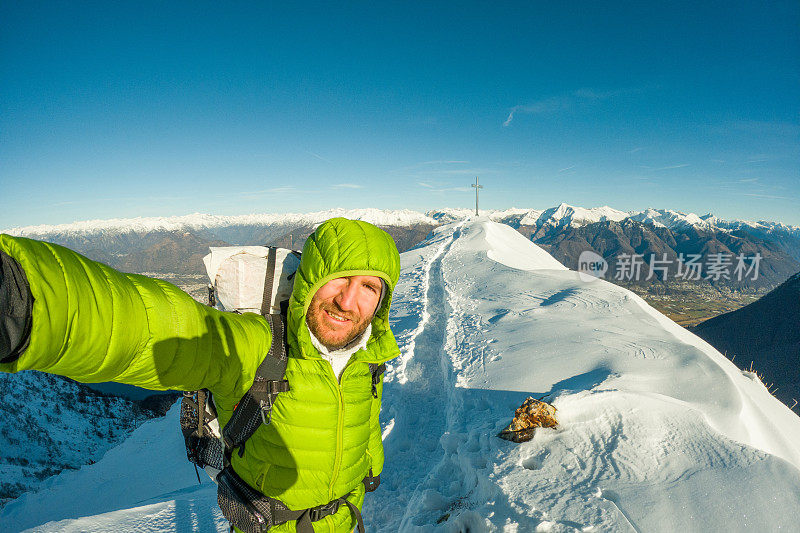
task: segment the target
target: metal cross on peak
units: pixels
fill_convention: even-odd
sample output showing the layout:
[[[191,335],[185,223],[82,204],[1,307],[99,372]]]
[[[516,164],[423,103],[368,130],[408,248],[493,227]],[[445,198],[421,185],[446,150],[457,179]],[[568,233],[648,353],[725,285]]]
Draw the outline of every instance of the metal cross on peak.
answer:
[[[476,175],[476,180],[475,184],[473,184],[470,186],[476,189],[476,209],[475,213],[477,217],[478,215],[478,205],[479,193],[479,189],[483,188],[483,186],[479,185],[478,177]]]

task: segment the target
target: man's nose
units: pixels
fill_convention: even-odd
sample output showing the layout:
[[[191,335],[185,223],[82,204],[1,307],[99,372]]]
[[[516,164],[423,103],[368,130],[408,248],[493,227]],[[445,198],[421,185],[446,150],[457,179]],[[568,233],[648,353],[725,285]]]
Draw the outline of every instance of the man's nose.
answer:
[[[350,282],[348,282],[342,289],[335,300],[339,307],[344,311],[357,311],[357,284]]]

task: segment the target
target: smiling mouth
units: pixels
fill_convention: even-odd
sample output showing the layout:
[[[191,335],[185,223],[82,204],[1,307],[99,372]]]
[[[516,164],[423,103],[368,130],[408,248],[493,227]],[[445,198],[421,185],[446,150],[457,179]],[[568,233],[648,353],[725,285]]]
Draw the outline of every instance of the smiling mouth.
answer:
[[[327,310],[325,310],[325,312],[329,318],[330,318],[334,321],[339,323],[343,323],[350,322],[350,319]]]

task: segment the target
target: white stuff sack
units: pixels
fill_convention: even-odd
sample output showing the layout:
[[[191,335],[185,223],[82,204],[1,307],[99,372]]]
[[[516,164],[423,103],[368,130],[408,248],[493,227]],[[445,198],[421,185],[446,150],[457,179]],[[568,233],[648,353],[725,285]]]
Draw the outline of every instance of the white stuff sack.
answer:
[[[266,276],[268,248],[263,246],[239,246],[237,247],[210,247],[210,253],[203,258],[209,278],[213,284],[218,310],[248,312],[260,313],[264,296],[264,288]],[[300,260],[290,249],[276,248],[275,271],[269,313],[275,314],[280,313],[280,302],[289,299],[293,287],[294,273],[298,268]]]

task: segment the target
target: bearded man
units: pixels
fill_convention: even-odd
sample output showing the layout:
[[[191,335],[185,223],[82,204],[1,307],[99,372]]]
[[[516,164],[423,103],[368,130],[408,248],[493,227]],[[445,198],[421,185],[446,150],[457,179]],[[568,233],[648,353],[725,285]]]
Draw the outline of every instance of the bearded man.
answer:
[[[374,383],[370,368],[400,354],[387,320],[393,292],[399,276],[399,253],[390,235],[369,223],[336,218],[323,223],[306,241],[294,282],[286,320],[287,365],[285,375],[291,389],[278,395],[271,413],[271,423],[261,425],[246,443],[231,455],[231,467],[247,489],[274,500],[294,517],[269,527],[269,532],[346,532],[361,524],[360,512],[366,487],[376,488],[384,461],[379,420],[382,382]],[[257,369],[275,340],[266,320],[260,315],[224,313],[200,304],[168,282],[116,271],[57,245],[0,234],[0,370],[10,372],[32,369],[67,376],[80,382],[121,382],[153,390],[211,390],[221,427],[229,420],[235,407],[253,383]]]

